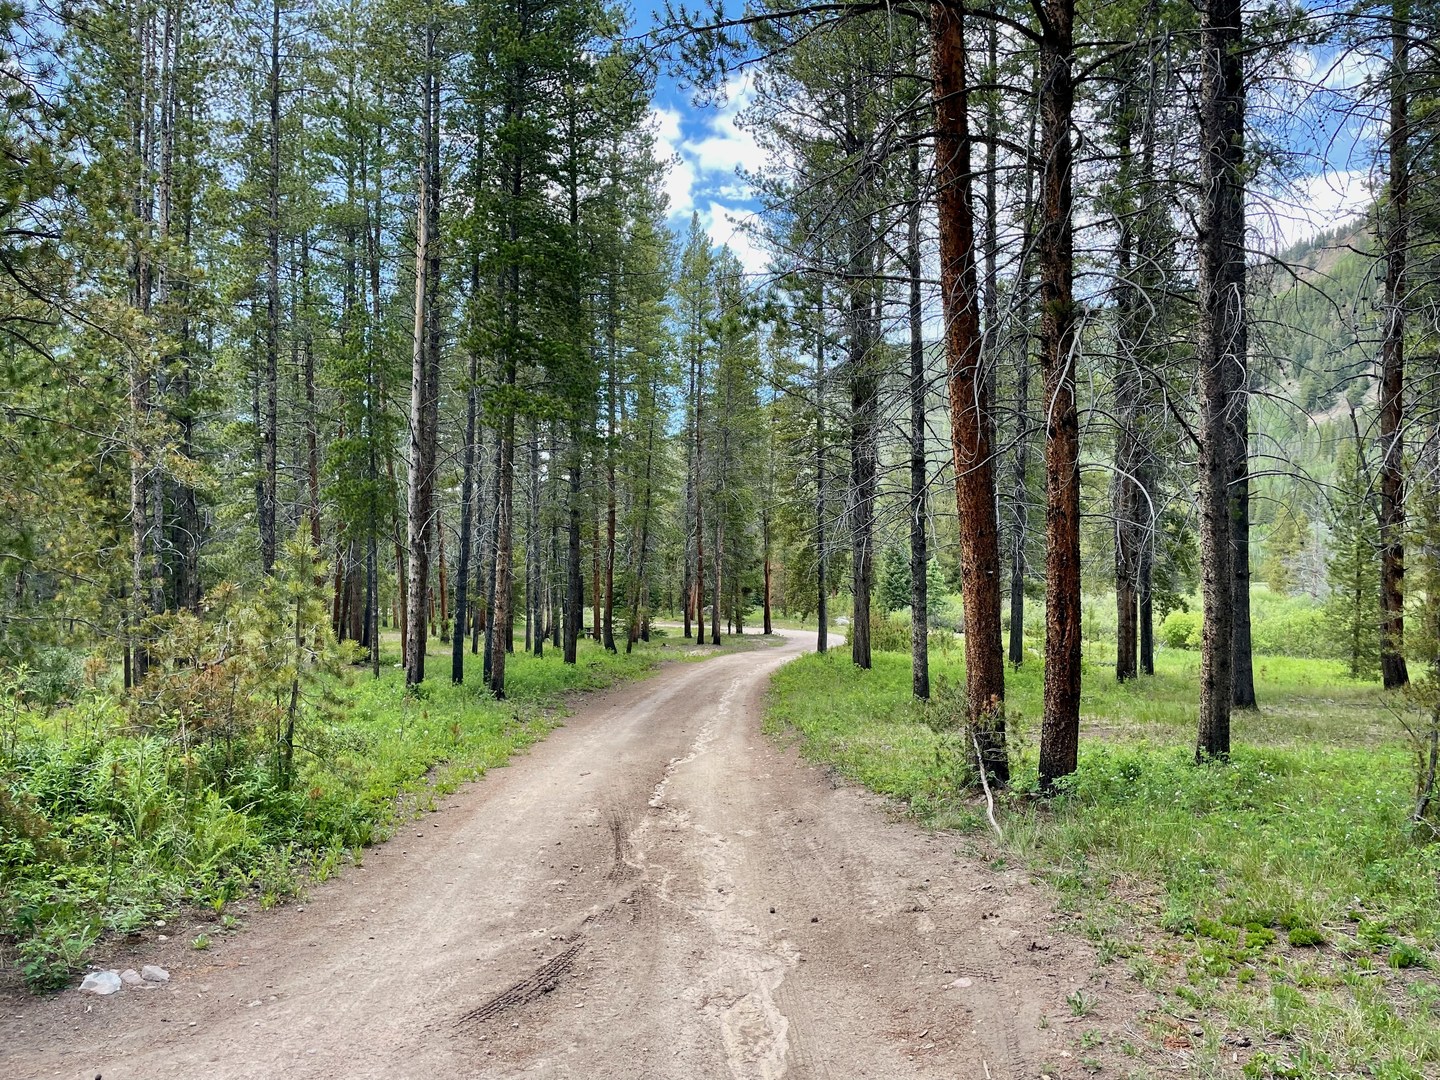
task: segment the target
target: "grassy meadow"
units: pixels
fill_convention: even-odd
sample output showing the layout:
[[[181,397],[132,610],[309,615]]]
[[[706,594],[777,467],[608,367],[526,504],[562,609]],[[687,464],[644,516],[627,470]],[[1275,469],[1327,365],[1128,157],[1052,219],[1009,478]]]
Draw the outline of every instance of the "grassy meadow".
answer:
[[[1008,674],[1006,710],[1018,770],[996,809],[1004,836],[997,842],[974,793],[972,753],[956,727],[965,672],[958,638],[946,631],[932,636],[933,701],[926,706],[911,700],[909,655],[878,651],[870,673],[854,668],[845,649],[798,659],[775,676],[767,724],[781,737],[798,737],[804,754],[901,803],[924,825],[957,832],[957,842],[995,865],[1021,865],[1054,889],[1060,911],[1072,928],[1095,942],[1101,965],[1117,965],[1158,995],[1159,1006],[1148,1022],[1157,1047],[1183,1030],[1188,1076],[1304,1077],[1369,1076],[1398,1080],[1440,1075],[1440,846],[1414,832],[1415,753],[1396,709],[1375,684],[1350,680],[1337,660],[1257,656],[1258,712],[1235,714],[1233,761],[1199,768],[1193,762],[1200,656],[1191,650],[1160,649],[1154,676],[1117,685],[1111,645],[1087,641],[1079,771],[1052,801],[1034,798],[1043,671],[1035,652]],[[1138,1059],[1133,1076],[1158,1075]]]

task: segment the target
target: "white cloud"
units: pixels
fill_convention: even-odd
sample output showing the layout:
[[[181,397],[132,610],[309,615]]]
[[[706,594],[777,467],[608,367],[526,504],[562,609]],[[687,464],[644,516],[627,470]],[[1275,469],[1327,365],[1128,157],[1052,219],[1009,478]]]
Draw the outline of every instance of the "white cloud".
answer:
[[[765,163],[765,154],[752,135],[739,126],[739,115],[755,95],[748,75],[731,79],[726,84],[723,105],[706,116],[703,125],[705,133],[679,142],[680,152],[699,174],[734,176],[737,169],[755,170]]]
[[[694,207],[693,190],[696,179],[694,165],[679,152],[682,133],[682,115],[678,109],[650,106],[651,125],[655,135],[657,158],[666,165],[662,187],[668,198],[669,213],[673,216],[688,214]]]
[[[734,175],[737,167],[752,171],[765,163],[765,153],[750,133],[739,127],[738,114],[749,94],[731,96],[725,107],[708,119],[709,134],[702,138],[687,140],[683,145],[684,150],[704,172]]]
[[[770,256],[757,242],[755,237],[742,226],[752,215],[745,211],[738,211],[712,200],[706,208],[700,211],[701,221],[715,247],[728,246],[741,263],[747,274],[758,277],[768,271]]]
[[[688,215],[694,208],[693,191],[695,180],[694,169],[688,162],[680,158],[670,160],[665,176],[663,187],[668,199],[668,210],[670,215]]]
[[[708,108],[651,106],[651,118],[658,155],[668,163],[663,185],[668,196],[671,227],[681,227],[682,220],[698,209],[702,224],[715,246],[728,245],[750,275],[766,273],[769,257],[740,223],[750,217],[751,188],[736,171],[759,169],[765,162],[765,154],[750,133],[741,129],[739,117],[755,95],[749,75],[729,79],[724,88],[722,104]]]
[[[651,105],[650,116],[658,143],[672,148],[677,145],[681,137],[681,114],[678,109]]]
[[[1336,92],[1349,92],[1371,84],[1385,66],[1385,55],[1372,47],[1342,47],[1326,46],[1318,48],[1296,45],[1289,50],[1285,71],[1294,82],[1304,87],[1317,86]]]
[[[1282,191],[1258,192],[1253,196],[1247,214],[1252,231],[1258,233],[1263,249],[1278,251],[1356,217],[1368,207],[1373,198],[1370,177],[1367,171],[1327,169],[1301,178]]]

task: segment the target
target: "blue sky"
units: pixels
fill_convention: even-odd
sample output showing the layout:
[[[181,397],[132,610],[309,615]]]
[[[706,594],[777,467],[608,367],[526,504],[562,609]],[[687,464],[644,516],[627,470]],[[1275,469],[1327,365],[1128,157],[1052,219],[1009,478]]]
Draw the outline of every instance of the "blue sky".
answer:
[[[1275,250],[1351,219],[1370,205],[1378,179],[1375,160],[1376,142],[1384,133],[1384,119],[1373,102],[1357,105],[1366,82],[1382,69],[1386,57],[1328,48],[1295,50],[1288,56],[1288,70],[1266,79],[1250,91],[1250,121],[1288,157],[1288,177],[1272,165],[1263,171],[1250,206],[1251,227],[1265,248]]]
[[[664,186],[669,199],[670,226],[682,236],[688,228],[692,213],[697,213],[715,245],[728,244],[751,274],[765,270],[765,255],[738,224],[755,211],[748,187],[738,171],[755,169],[764,163],[764,154],[751,136],[737,125],[738,115],[752,97],[748,77],[738,76],[728,81],[722,105],[695,106],[689,93],[670,79],[661,79],[651,111],[657,137],[657,154],[670,162]]]
[[[1357,87],[1377,70],[1384,58],[1324,49],[1295,49],[1288,58],[1288,70],[1259,81],[1251,90],[1250,119],[1266,140],[1286,152],[1286,165],[1267,167],[1257,183],[1249,207],[1253,245],[1273,252],[1356,216],[1372,199],[1374,138],[1384,129],[1379,117],[1353,110]],[[734,76],[728,83],[720,105],[696,105],[687,89],[668,76],[660,79],[652,109],[659,157],[669,162],[665,180],[672,229],[683,236],[695,211],[715,244],[728,244],[753,275],[764,272],[765,254],[739,224],[753,215],[755,205],[741,173],[764,164],[764,152],[737,121],[752,96],[748,76]]]

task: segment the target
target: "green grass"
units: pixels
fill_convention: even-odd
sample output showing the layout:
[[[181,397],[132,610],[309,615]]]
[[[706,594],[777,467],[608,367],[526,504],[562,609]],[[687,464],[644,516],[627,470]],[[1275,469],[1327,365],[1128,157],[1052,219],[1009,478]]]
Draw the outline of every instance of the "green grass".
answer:
[[[261,732],[177,733],[172,726],[141,730],[116,698],[97,695],[57,713],[21,712],[10,719],[12,742],[0,769],[0,938],[10,940],[26,980],[35,990],[63,985],[101,933],[136,931],[185,903],[206,905],[219,915],[231,901],[249,895],[266,908],[300,892],[309,878],[325,879],[405,816],[434,807],[439,797],[499,766],[552,729],[563,718],[565,695],[640,676],[675,650],[656,641],[613,656],[592,641],[581,642],[578,665],[563,665],[559,651],[548,648],[543,659],[521,653],[507,658],[507,701],[497,702],[481,689],[478,663],[467,652],[468,682],[458,687],[449,680],[449,646],[432,642],[427,682],[408,693],[389,641],[378,680],[361,668],[330,692],[335,702],[298,731],[295,783],[278,786],[268,746]]]
[[[1409,823],[1414,781],[1412,752],[1376,686],[1347,680],[1337,662],[1284,658],[1257,659],[1258,714],[1236,713],[1232,763],[1198,768],[1192,761],[1199,657],[1191,652],[1161,651],[1155,676],[1118,686],[1102,646],[1087,646],[1080,769],[1055,800],[1033,799],[1042,669],[1034,659],[1008,675],[1007,710],[1018,765],[1015,784],[999,801],[1004,837],[997,850],[973,795],[970,753],[955,730],[964,667],[957,651],[932,656],[938,692],[928,707],[911,702],[909,657],[880,652],[870,673],[857,671],[845,653],[800,658],[775,675],[768,721],[773,731],[798,733],[805,753],[878,792],[900,799],[926,825],[968,831],[977,853],[1026,866],[1055,889],[1058,907],[1096,946],[1101,963],[1125,963],[1178,1016],[1202,1016],[1206,1033],[1196,1059],[1202,1075],[1245,1075],[1422,1077],[1440,1074],[1440,990],[1433,975],[1440,952],[1440,844],[1419,845]],[[1219,1040],[1225,1033],[1246,1035],[1254,1047],[1239,1054]]]

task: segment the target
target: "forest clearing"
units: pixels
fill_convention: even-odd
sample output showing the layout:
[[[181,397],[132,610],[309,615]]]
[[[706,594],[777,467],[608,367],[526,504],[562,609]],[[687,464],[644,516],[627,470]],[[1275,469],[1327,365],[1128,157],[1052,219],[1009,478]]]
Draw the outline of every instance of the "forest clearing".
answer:
[[[585,0],[18,0],[0,14],[0,1075],[217,1076],[1014,1077],[1440,1077],[1440,6],[1430,0],[836,2],[632,6]]]

